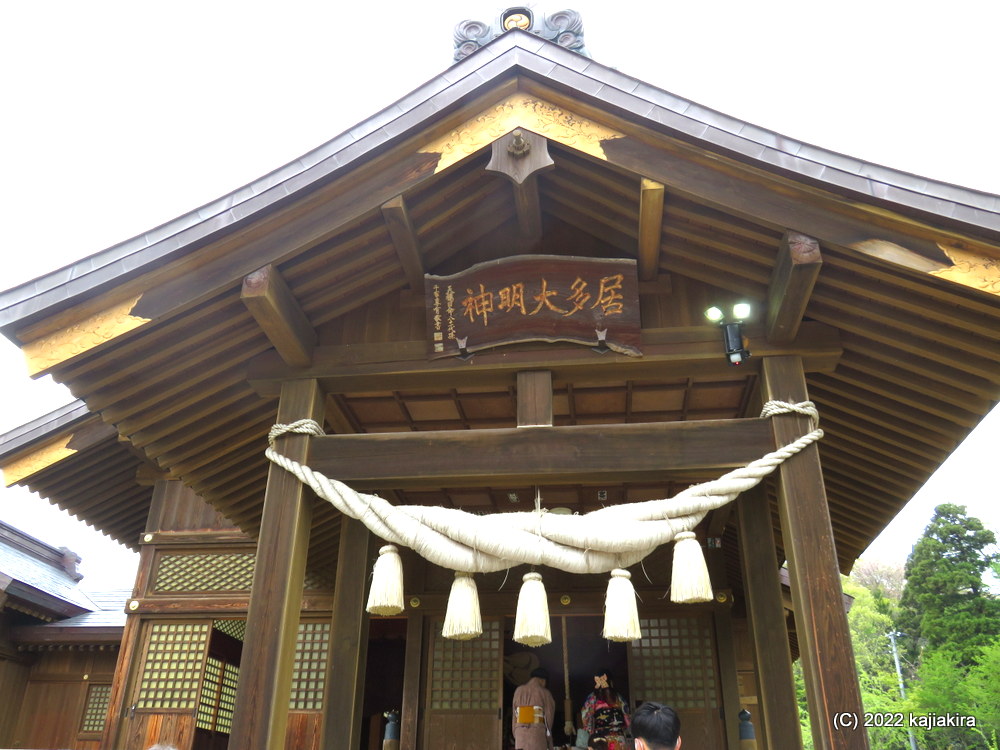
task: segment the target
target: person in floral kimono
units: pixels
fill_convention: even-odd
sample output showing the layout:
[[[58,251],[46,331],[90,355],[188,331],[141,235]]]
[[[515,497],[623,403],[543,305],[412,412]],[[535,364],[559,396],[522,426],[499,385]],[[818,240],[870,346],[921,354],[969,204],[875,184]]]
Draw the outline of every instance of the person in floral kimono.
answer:
[[[614,688],[610,672],[605,671],[594,677],[595,683],[594,691],[589,695],[583,705],[582,714],[584,729],[589,733],[591,744],[596,740],[606,740],[608,750],[626,750],[625,738],[630,726],[630,713],[628,703]]]

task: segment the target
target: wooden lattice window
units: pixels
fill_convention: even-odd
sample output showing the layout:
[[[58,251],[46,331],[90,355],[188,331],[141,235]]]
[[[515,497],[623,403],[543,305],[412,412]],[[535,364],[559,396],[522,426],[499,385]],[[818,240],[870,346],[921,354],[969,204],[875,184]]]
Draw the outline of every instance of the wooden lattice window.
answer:
[[[237,666],[210,656],[206,662],[198,710],[196,725],[200,729],[227,734],[231,732],[233,717],[235,709],[235,700],[239,671]]]
[[[164,554],[159,559],[153,591],[157,593],[190,593],[228,591],[249,591],[252,584],[256,556],[252,553],[215,553],[213,554]]]
[[[213,621],[213,628],[241,642],[245,640],[246,628],[246,619],[224,619]]]
[[[329,647],[330,622],[301,622],[299,626],[295,652],[289,710],[318,711],[323,709],[327,663]]]
[[[103,732],[110,702],[111,684],[89,684],[83,714],[79,731],[83,733],[99,733]]]
[[[194,709],[197,705],[207,646],[211,627],[210,623],[183,623],[164,622],[150,624],[145,661],[139,682],[136,709]]]
[[[643,637],[632,643],[629,680],[632,696],[636,703],[649,700],[665,701],[679,710],[710,709],[718,706],[717,681],[714,654],[714,641],[710,619],[699,617],[663,617],[659,618],[639,618]]]
[[[473,640],[460,641],[444,638],[441,633],[442,623],[437,623],[434,629],[431,646],[431,664],[429,680],[430,710],[495,710],[498,704],[498,664],[502,634],[501,623],[497,621],[484,621],[482,636]]]

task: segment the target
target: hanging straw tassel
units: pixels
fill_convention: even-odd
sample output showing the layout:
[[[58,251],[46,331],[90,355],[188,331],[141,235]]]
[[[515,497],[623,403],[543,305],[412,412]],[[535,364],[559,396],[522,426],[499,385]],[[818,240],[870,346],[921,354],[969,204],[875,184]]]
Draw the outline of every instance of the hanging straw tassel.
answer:
[[[456,640],[467,640],[478,637],[482,634],[482,624],[477,587],[471,573],[461,572],[456,572],[449,597],[446,615],[442,631],[443,637]]]
[[[641,637],[635,591],[630,579],[630,573],[626,570],[617,568],[612,570],[607,590],[605,608],[605,619],[603,637],[608,640],[621,642],[637,640]]]
[[[534,647],[548,644],[552,642],[549,612],[546,593],[541,575],[536,572],[529,572],[523,576],[523,580],[518,599],[513,640],[521,644]]]
[[[382,616],[396,615],[402,612],[404,608],[403,575],[402,563],[397,546],[389,544],[382,547],[373,568],[373,576],[366,609],[371,614]]]
[[[701,546],[693,532],[687,531],[676,534],[673,556],[671,591],[671,601],[678,603],[708,602],[713,600],[713,589]]]

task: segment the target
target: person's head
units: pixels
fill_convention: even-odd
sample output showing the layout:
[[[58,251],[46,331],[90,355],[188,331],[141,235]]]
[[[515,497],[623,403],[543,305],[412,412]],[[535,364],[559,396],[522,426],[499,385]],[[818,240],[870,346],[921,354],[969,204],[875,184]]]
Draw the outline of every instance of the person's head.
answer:
[[[602,670],[594,676],[594,695],[601,700],[610,705],[618,705],[619,701],[618,695],[613,686],[612,674],[610,670]]]
[[[543,667],[539,667],[531,671],[530,676],[532,678],[539,678],[543,685],[546,684],[549,678],[549,674],[548,670]]]
[[[645,702],[635,710],[632,716],[631,731],[635,741],[635,750],[680,750],[681,745],[680,730],[680,720],[674,709],[661,703],[653,702]]]

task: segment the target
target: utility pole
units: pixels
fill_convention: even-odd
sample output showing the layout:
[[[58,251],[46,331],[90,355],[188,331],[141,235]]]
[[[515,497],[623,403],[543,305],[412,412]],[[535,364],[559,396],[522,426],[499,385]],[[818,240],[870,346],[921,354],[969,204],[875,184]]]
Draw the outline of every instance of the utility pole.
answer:
[[[905,634],[896,631],[891,631],[886,635],[890,640],[892,653],[894,658],[895,666],[901,698],[905,700],[906,695],[896,641],[896,638]],[[914,734],[908,727],[908,732],[911,750],[918,750]]]

